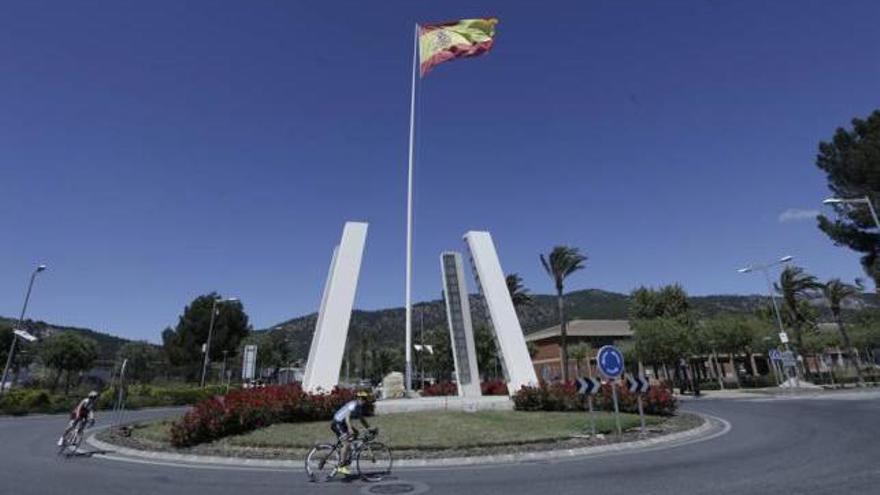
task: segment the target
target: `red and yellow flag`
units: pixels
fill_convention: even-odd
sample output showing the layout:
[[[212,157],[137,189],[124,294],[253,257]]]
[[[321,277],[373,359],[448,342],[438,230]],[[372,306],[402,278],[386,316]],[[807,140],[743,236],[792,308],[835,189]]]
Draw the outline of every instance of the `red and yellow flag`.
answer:
[[[495,34],[495,26],[499,20],[495,18],[480,18],[478,19],[465,19],[457,21],[419,26],[419,39],[420,73],[422,77],[435,66],[443,62],[457,58],[474,57],[487,52],[492,48]]]

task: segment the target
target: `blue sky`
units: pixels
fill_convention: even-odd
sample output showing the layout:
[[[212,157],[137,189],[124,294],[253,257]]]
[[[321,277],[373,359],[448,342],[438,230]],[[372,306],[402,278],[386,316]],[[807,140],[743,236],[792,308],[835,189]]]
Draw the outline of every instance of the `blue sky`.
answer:
[[[875,42],[880,6],[876,1],[598,2],[458,2],[22,2],[6,5],[0,23],[0,228],[6,237],[0,246],[0,315],[17,315],[31,267],[41,261],[51,265],[35,287],[30,317],[155,341],[194,296],[212,290],[241,298],[257,328],[317,310],[332,248],[346,219],[371,222],[356,306],[374,308],[403,305],[405,182],[413,22],[493,15],[500,17],[496,47],[488,56],[440,65],[420,85],[416,188],[415,299],[439,298],[439,252],[464,248],[461,235],[469,229],[492,231],[505,271],[521,273],[532,292],[547,293],[553,289],[537,258],[557,243],[578,246],[590,256],[587,269],[571,278],[568,286],[627,292],[641,284],[682,283],[691,294],[756,293],[763,281],[734,271],[746,263],[790,254],[821,278],[861,276],[857,255],[829,243],[809,217],[826,195],[824,178],[813,163],[818,142],[855,116],[865,116],[880,105],[880,46]]]

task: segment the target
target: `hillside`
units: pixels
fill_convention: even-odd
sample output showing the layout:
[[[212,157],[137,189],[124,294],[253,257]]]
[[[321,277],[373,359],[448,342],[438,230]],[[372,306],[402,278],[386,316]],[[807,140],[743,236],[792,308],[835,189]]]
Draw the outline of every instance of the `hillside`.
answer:
[[[24,320],[24,326],[27,331],[40,339],[43,339],[55,333],[67,331],[73,331],[92,339],[97,343],[98,349],[99,360],[114,360],[118,349],[131,340],[84,328],[72,327],[60,325],[56,325],[41,321]],[[12,327],[17,326],[17,320],[0,316],[0,326]]]
[[[629,295],[595,289],[587,289],[566,294],[565,303],[566,314],[572,319],[627,319]],[[375,340],[381,345],[398,345],[402,342],[405,323],[403,307],[371,311],[355,310],[351,318],[350,333],[354,337],[364,331],[375,332]],[[722,313],[750,313],[768,303],[767,297],[758,295],[712,295],[691,297],[690,301],[695,311],[702,316],[709,317]],[[557,321],[555,295],[533,295],[533,303],[518,313],[525,334],[555,325]],[[307,356],[316,320],[315,313],[303,317],[295,318],[273,326],[282,328],[296,355]],[[429,329],[439,327],[445,328],[446,322],[445,305],[441,299],[413,305],[413,326],[416,341],[420,328]],[[475,326],[487,325],[486,311],[480,296],[470,295],[473,320]],[[874,294],[865,294],[861,300],[852,302],[849,309],[878,308],[878,297]],[[824,309],[821,301],[817,300],[815,305]]]

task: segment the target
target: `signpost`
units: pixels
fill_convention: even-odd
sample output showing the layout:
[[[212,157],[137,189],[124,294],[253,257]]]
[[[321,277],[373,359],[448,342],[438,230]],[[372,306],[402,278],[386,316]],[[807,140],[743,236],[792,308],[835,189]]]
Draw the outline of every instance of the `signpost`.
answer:
[[[767,354],[771,364],[775,380],[778,385],[782,383],[781,374],[782,376],[781,370],[779,370],[779,363],[781,360],[781,352],[777,349],[770,349]]]
[[[645,434],[645,422],[643,409],[642,394],[647,393],[650,389],[650,384],[647,378],[631,375],[627,375],[626,379],[627,379],[629,391],[637,395],[637,401],[640,418],[641,434]]]
[[[597,354],[597,366],[601,374],[610,381],[618,436],[622,436],[622,431],[619,414],[619,409],[616,384],[615,382],[620,378],[624,370],[624,359],[622,354],[615,346],[607,345],[600,348]]]
[[[119,372],[116,382],[118,392],[116,400],[114,404],[113,413],[113,425],[118,429],[122,424],[125,406],[125,390],[126,386],[125,381],[125,371],[126,373],[128,359],[124,359]]]
[[[253,380],[255,376],[255,369],[257,349],[257,345],[246,345],[244,349],[242,371],[242,377],[243,381]]]
[[[585,378],[577,378],[578,387],[578,393],[587,397],[590,420],[591,432],[592,436],[596,436],[596,431],[593,404],[593,397],[599,390],[601,386],[601,381],[592,377]]]

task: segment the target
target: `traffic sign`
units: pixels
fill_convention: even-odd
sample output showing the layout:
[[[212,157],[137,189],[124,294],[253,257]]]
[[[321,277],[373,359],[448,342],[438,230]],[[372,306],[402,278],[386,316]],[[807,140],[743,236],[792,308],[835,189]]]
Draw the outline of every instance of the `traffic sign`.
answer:
[[[771,360],[776,361],[780,361],[782,360],[782,356],[780,351],[776,349],[770,349],[768,352],[768,356]]]
[[[632,393],[647,393],[650,389],[650,384],[647,378],[631,375],[627,375],[626,379],[627,379],[629,391]]]
[[[789,338],[786,332],[780,332],[779,335],[780,342],[784,344],[789,342]]]
[[[590,377],[584,378],[578,377],[577,382],[579,387],[577,392],[582,395],[595,395],[599,390],[601,386],[601,381],[595,378]]]
[[[600,373],[605,377],[609,379],[616,379],[620,377],[624,370],[624,359],[622,354],[615,346],[607,345],[600,348],[597,355],[597,362]]]

